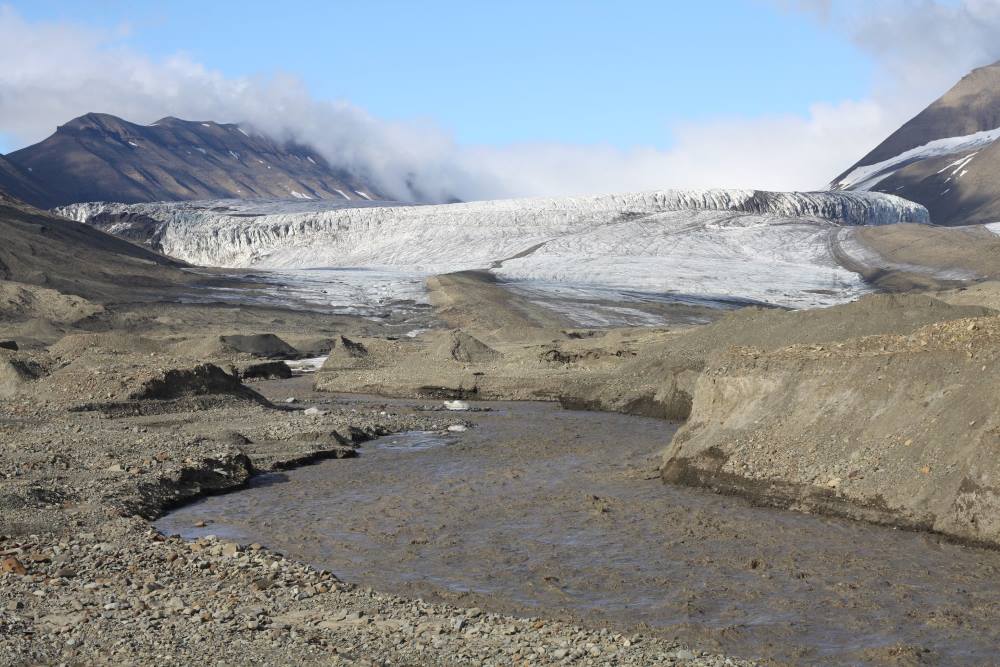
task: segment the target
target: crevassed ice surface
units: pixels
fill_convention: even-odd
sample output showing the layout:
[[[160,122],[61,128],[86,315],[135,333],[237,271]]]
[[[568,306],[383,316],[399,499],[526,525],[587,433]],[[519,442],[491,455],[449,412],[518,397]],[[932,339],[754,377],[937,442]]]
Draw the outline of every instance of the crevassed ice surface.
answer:
[[[703,300],[742,300],[794,307],[824,306],[851,300],[867,290],[860,277],[838,264],[828,244],[841,226],[928,221],[926,208],[888,194],[862,192],[774,193],[751,190],[685,190],[569,198],[504,200],[428,206],[404,206],[374,202],[356,207],[347,202],[269,202],[235,201],[135,204],[81,203],[58,211],[69,217],[119,231],[137,225],[156,230],[165,253],[196,264],[288,270],[348,268],[375,272],[384,278],[396,271],[412,299],[414,280],[427,275],[467,269],[490,269],[504,279],[535,290],[615,291]]]

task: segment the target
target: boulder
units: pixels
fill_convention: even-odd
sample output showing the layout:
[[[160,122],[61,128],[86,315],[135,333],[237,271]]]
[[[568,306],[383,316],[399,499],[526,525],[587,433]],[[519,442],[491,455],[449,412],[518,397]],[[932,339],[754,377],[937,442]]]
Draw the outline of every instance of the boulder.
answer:
[[[228,351],[250,355],[263,358],[276,359],[290,359],[301,356],[296,349],[274,334],[253,334],[251,335],[228,335],[220,336],[219,340],[223,348]]]
[[[284,361],[274,361],[248,365],[240,371],[240,375],[244,380],[265,379],[286,379],[292,377],[292,370]]]
[[[11,398],[24,388],[27,383],[35,379],[38,375],[29,363],[19,359],[0,356],[0,398]]]
[[[498,361],[503,355],[473,336],[461,330],[457,330],[452,333],[450,337],[444,340],[437,352],[455,361],[466,363],[484,364]]]
[[[217,366],[210,364],[203,364],[192,368],[173,369],[165,371],[144,383],[141,388],[130,395],[129,400],[170,400],[211,395],[227,395],[267,403],[266,399],[242,384],[237,376],[227,373]]]

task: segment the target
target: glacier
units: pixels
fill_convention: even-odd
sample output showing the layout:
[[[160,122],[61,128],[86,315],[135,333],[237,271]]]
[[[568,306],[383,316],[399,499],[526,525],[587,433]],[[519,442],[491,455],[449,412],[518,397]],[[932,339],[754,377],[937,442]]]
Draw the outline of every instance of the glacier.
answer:
[[[844,227],[930,221],[923,206],[891,195],[868,192],[779,193],[754,190],[665,190],[582,197],[517,199],[438,205],[412,205],[364,200],[282,201],[229,200],[140,204],[84,203],[56,209],[59,214],[129,238],[152,243],[166,254],[193,264],[275,270],[294,277],[321,301],[372,300],[383,302],[398,297],[420,301],[423,279],[432,274],[471,269],[487,269],[521,292],[543,301],[556,297],[561,303],[618,300],[627,312],[628,303],[660,298],[712,303],[757,303],[796,308],[827,306],[851,300],[870,290],[860,277],[839,264],[829,244]],[[566,312],[578,322],[615,321],[614,313]]]

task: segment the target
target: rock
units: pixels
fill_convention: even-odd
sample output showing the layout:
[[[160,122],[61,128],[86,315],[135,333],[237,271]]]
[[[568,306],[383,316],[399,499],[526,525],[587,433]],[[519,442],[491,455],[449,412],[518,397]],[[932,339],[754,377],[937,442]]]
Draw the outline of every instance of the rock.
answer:
[[[224,349],[231,351],[259,357],[275,359],[290,359],[299,356],[298,351],[276,335],[272,334],[254,334],[252,335],[234,335],[220,336],[219,340]]]
[[[0,564],[0,572],[7,573],[11,573],[19,575],[26,575],[27,571],[24,565],[15,557],[7,557]]]
[[[309,416],[322,416],[328,413],[316,407],[311,407],[305,410],[304,410],[303,414]]]
[[[264,398],[251,389],[243,385],[237,377],[212,364],[202,364],[191,368],[184,368],[167,370],[143,383],[142,388],[129,394],[129,400],[172,400],[188,397],[210,395],[228,395],[267,404]]]
[[[453,360],[466,363],[489,363],[500,359],[503,355],[473,336],[462,331],[455,331],[447,343],[449,347],[448,354]]]
[[[12,358],[0,357],[0,398],[9,398],[17,395],[23,386],[37,377],[36,369],[27,362]]]
[[[452,432],[463,432],[467,431],[467,427],[462,424],[454,424],[447,427],[447,431]]]
[[[15,351],[19,351],[19,346],[15,341],[11,340],[6,340],[4,341],[0,341],[0,349],[5,349]]]
[[[241,375],[243,379],[287,379],[292,377],[292,370],[283,360],[263,363],[253,364],[248,366],[242,370]]]
[[[259,591],[263,591],[269,589],[273,584],[273,580],[268,577],[261,577],[254,580],[251,585],[252,589]]]
[[[297,402],[297,399],[294,397],[287,397],[284,402],[287,404],[293,404]]]
[[[341,336],[334,341],[329,353],[323,364],[321,370],[328,371],[340,369],[363,367],[371,361],[371,354],[368,348],[362,343]]]
[[[68,566],[64,566],[57,569],[56,576],[62,578],[72,578],[77,576],[77,571],[72,567]]]
[[[199,520],[194,523],[193,526],[197,528],[203,528],[207,526],[206,522],[203,520]]]
[[[444,406],[447,410],[456,411],[467,411],[471,408],[468,402],[460,400],[450,400],[442,402]]]

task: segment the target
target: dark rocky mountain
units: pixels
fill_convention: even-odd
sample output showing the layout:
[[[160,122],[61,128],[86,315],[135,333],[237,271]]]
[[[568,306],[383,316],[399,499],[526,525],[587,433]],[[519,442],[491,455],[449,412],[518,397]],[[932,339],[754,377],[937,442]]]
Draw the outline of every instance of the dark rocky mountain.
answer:
[[[225,198],[336,199],[380,199],[385,197],[372,185],[342,169],[335,168],[309,147],[279,142],[236,125],[181,120],[170,116],[148,126],[131,123],[111,115],[91,113],[61,125],[53,135],[39,143],[9,154],[0,165],[0,189],[41,208],[89,201],[144,202]]]
[[[933,223],[948,225],[974,224],[1000,221],[1000,93],[1000,62],[972,71],[941,97],[900,128],[858,162],[832,182],[830,189],[871,190],[898,195],[927,206]]]
[[[30,173],[17,167],[0,155],[0,192],[6,193],[12,196],[25,201],[35,201],[45,198],[42,190],[33,180]]]

